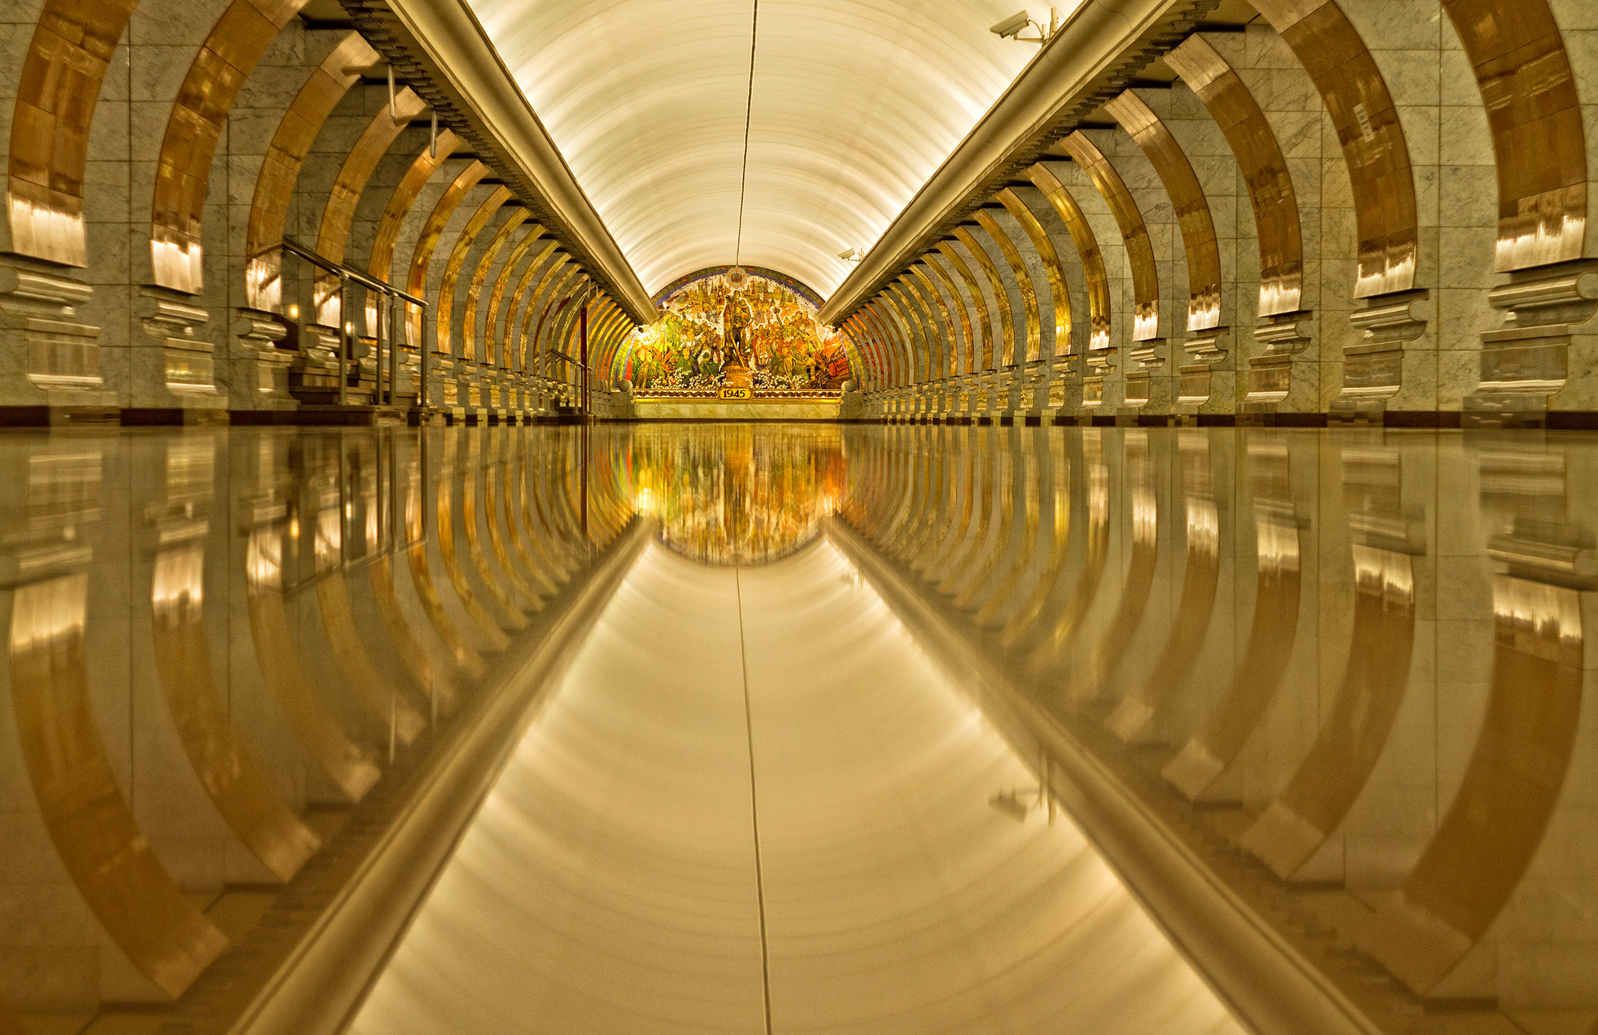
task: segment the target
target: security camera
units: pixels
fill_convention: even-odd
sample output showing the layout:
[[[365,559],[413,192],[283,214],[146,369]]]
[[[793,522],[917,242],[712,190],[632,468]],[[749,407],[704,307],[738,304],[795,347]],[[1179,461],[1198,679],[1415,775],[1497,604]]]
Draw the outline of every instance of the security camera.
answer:
[[[991,32],[1003,38],[1016,38],[1027,26],[1030,22],[1030,17],[1025,9],[1016,14],[990,27]]]

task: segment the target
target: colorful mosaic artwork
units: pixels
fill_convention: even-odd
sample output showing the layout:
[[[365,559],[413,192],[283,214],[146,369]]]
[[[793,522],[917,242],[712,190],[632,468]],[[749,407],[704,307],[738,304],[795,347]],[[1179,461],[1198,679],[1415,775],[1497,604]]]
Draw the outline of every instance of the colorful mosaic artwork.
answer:
[[[630,490],[637,511],[660,521],[660,540],[673,551],[699,562],[720,565],[747,565],[773,561],[797,551],[819,535],[821,519],[836,510],[845,490],[845,460],[839,428],[823,425],[760,429],[746,425],[663,428],[641,425],[631,442]]]
[[[617,379],[630,381],[636,394],[660,391],[713,395],[724,387],[743,387],[758,392],[836,392],[851,375],[843,340],[834,328],[816,322],[816,305],[775,278],[739,269],[690,279],[660,301],[661,319],[637,331],[622,354]]]

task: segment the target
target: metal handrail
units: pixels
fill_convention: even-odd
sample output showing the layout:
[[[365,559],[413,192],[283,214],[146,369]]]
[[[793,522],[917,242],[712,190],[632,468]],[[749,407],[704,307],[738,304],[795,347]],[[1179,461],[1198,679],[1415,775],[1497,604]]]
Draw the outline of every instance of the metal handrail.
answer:
[[[339,298],[338,403],[345,406],[348,401],[348,368],[352,322],[349,318],[348,289],[351,282],[387,297],[387,403],[395,406],[398,357],[395,328],[401,325],[397,309],[401,303],[417,306],[422,312],[420,339],[417,345],[420,361],[416,406],[420,409],[426,409],[429,366],[426,344],[427,312],[431,307],[425,299],[416,297],[364,272],[328,258],[290,238],[284,236],[282,243],[283,250],[339,278]],[[378,327],[374,329],[374,341],[377,352],[377,399],[383,399],[385,323],[379,308]]]
[[[329,259],[286,236],[282,241],[284,249],[329,272],[335,273],[354,281],[364,287],[397,297],[401,300],[425,309],[431,307],[429,303],[357,269]]]

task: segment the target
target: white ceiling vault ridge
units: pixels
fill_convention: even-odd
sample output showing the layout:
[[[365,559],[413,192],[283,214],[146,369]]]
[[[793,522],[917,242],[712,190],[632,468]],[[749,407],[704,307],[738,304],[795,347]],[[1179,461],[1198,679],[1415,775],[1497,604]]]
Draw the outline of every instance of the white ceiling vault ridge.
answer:
[[[1034,55],[1037,47],[994,36],[988,27],[1017,12],[1016,0],[467,0],[622,250],[650,293],[687,272],[737,260],[785,272],[828,296],[851,269],[839,252],[871,245]]]

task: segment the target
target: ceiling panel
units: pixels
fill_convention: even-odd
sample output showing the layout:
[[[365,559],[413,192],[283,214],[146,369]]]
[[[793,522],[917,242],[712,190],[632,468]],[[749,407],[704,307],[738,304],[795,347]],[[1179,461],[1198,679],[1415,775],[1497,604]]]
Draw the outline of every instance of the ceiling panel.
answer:
[[[652,293],[686,272],[736,260],[787,272],[827,295],[849,271],[838,252],[870,245],[1038,49],[994,36],[987,27],[1019,9],[1016,0],[817,2],[770,0],[755,0],[468,0],[644,284]],[[750,142],[741,247],[739,225],[746,110]],[[751,93],[749,75],[752,39],[756,68]]]

